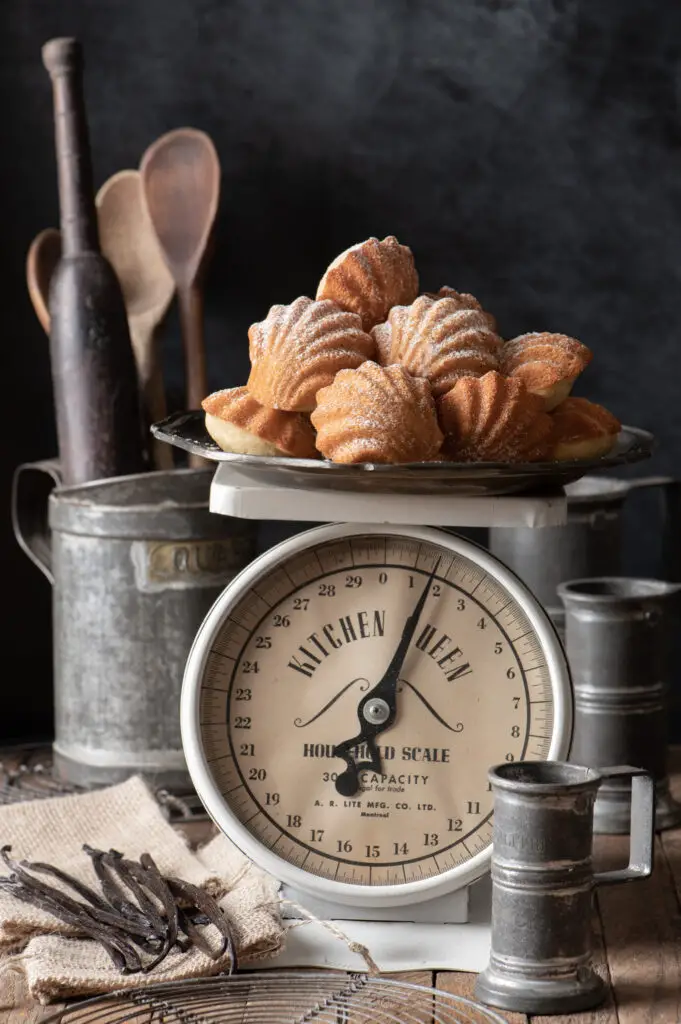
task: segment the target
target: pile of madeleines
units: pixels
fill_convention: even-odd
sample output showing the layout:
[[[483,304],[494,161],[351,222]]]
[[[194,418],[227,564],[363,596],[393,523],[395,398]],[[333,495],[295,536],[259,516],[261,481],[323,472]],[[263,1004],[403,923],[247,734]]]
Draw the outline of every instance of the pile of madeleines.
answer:
[[[329,266],[318,285],[315,300],[301,296],[288,305],[273,305],[265,319],[249,327],[250,374],[246,385],[212,393],[202,403],[207,431],[221,450],[243,454],[325,459],[339,463],[407,463],[436,461],[517,463],[595,458],[611,451],[622,425],[607,409],[583,398],[570,397],[571,386],[593,357],[591,351],[576,339],[556,333],[530,333],[505,341],[498,335],[494,317],[472,296],[445,286],[436,293],[419,294],[419,279],[411,250],[391,235],[381,240],[373,237],[341,253]]]

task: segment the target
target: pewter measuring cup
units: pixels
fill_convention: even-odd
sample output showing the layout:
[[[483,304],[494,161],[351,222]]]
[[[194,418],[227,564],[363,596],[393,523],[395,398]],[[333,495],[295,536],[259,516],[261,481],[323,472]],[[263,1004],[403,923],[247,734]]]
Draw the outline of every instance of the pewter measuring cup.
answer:
[[[670,677],[672,673],[672,637],[681,604],[681,585],[660,580],[617,576],[569,580],[559,585],[558,593],[566,608],[566,648],[574,690],[574,729],[569,761],[600,770],[621,763],[634,763],[652,774],[656,788],[656,829],[670,828],[681,822],[681,805],[671,796],[668,773],[668,734]],[[614,834],[629,832],[630,794],[627,778],[608,779],[599,791],[594,810],[594,832]]]
[[[651,873],[653,864],[654,783],[650,774],[629,765],[599,770],[563,762],[524,762],[498,764],[488,772],[494,794],[494,824],[492,866],[492,929],[490,962],[476,982],[475,993],[481,1001],[497,1007],[533,1014],[578,1012],[597,1005],[605,998],[605,985],[592,968],[592,903],[595,886],[643,879]],[[633,785],[629,866],[619,870],[595,872],[592,865],[593,809],[599,785],[612,778],[630,778]]]

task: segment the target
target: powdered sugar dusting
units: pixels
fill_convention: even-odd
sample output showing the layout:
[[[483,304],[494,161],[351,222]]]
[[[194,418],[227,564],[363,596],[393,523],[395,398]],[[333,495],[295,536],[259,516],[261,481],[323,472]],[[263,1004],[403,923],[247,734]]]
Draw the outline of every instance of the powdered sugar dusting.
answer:
[[[262,404],[272,408],[290,411],[310,411],[314,408],[317,389],[330,383],[340,369],[357,367],[375,352],[374,340],[362,329],[360,316],[341,309],[330,300],[315,301],[302,296],[288,306],[273,306],[265,320],[252,326],[249,332],[251,361],[251,371],[248,382],[249,390]]]
[[[475,374],[479,376],[498,367],[497,353],[502,343],[500,338],[490,330],[484,314],[478,310],[463,308],[458,297],[435,299],[425,295],[419,297],[409,306],[398,306],[391,309],[386,324],[374,328],[373,333],[384,364],[394,361],[401,363],[411,374],[427,378],[436,396],[450,389],[460,376]]]
[[[511,374],[527,363],[544,364],[553,369],[552,380],[556,372],[562,377],[575,377],[588,365],[592,357],[591,351],[579,341],[566,335],[535,332],[519,336],[506,342],[503,346],[500,357],[503,372]]]
[[[412,301],[418,293],[418,277],[410,248],[401,245],[394,236],[388,236],[381,241],[373,237],[351,247],[334,259],[321,279],[317,292],[317,299],[330,298],[342,307],[361,315],[364,328],[369,331],[372,326],[384,320],[391,307],[399,303]]]
[[[459,380],[450,391],[438,400],[438,413],[445,436],[444,450],[453,457],[465,461],[496,461],[513,462],[534,461],[548,457],[551,447],[552,419],[544,410],[542,400],[531,394],[518,382],[492,371],[479,378],[466,377]]]
[[[317,432],[317,446],[324,455],[334,461],[351,462],[370,461],[384,463],[426,461],[438,453],[443,438],[437,423],[434,405],[427,380],[412,377],[399,365],[381,367],[369,360],[357,370],[344,370],[338,373],[333,384],[317,393],[318,405],[311,418]]]

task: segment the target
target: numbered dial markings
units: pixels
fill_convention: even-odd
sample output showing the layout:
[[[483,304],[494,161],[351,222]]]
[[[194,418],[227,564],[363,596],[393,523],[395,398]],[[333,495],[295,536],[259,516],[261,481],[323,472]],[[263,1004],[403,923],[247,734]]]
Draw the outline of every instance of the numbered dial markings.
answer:
[[[282,563],[251,588],[222,623],[212,642],[202,677],[200,711],[203,748],[213,779],[232,811],[254,837],[284,860],[316,875],[342,882],[367,885],[393,885],[431,877],[458,867],[489,846],[492,835],[492,795],[486,774],[490,765],[506,760],[545,759],[551,746],[554,708],[550,675],[540,642],[521,607],[506,589],[471,560],[444,547],[398,536],[366,535],[312,547]],[[385,676],[410,617],[434,567],[438,566],[397,677],[394,721],[375,738],[381,770],[362,770],[358,792],[346,799],[334,784],[346,766],[334,748],[363,731],[358,709],[363,697]],[[357,763],[372,760],[368,743],[360,743],[353,751]]]

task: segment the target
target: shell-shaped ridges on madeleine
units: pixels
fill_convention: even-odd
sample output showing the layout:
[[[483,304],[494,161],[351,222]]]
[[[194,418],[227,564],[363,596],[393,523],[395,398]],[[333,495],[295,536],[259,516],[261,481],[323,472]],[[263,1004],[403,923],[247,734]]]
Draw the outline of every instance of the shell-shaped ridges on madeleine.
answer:
[[[497,327],[496,318],[490,313],[485,310],[477,298],[469,293],[462,293],[448,286],[442,286],[436,293],[424,293],[429,297],[438,300],[444,298],[453,298],[458,301],[461,308],[471,309],[480,312],[484,317],[488,327],[492,332],[497,333]]]
[[[522,462],[548,458],[551,449],[552,419],[544,410],[541,398],[528,392],[520,382],[492,371],[479,378],[461,378],[448,393],[440,397],[437,404],[440,423],[445,434],[445,449],[452,459],[464,461]]]
[[[350,463],[363,462],[396,463],[428,461],[439,452],[443,438],[437,422],[434,403],[427,380],[412,377],[399,365],[381,367],[372,362],[366,362],[356,370],[343,370],[336,377],[333,383],[319,392],[317,406],[310,419],[317,431],[317,448],[331,461]]]
[[[617,435],[621,428],[621,423],[609,410],[598,404],[583,398],[575,397],[568,397],[552,413],[555,441],[579,440],[606,435]]]
[[[288,306],[273,306],[264,321],[252,325],[249,331],[249,347],[251,370],[247,386],[250,393],[265,406],[290,411],[310,411],[314,406],[317,391],[330,383],[339,369],[356,367],[373,356],[375,349],[373,339],[362,329],[360,317],[341,308],[330,300],[316,301],[301,296]]]
[[[394,236],[388,236],[381,241],[373,237],[343,252],[330,264],[321,280],[317,290],[317,299],[331,299],[343,308],[360,314],[365,330],[384,320],[390,308],[394,305],[411,302],[418,294],[418,277],[411,250],[400,244]]]
[[[566,335],[543,332],[537,332],[522,335],[508,341],[504,344],[500,354],[500,365],[503,373],[510,376],[519,376],[531,388],[549,387],[559,381],[577,377],[591,361],[592,353],[587,347],[577,340]]]
[[[401,363],[411,374],[427,378],[436,396],[449,390],[460,376],[479,376],[498,368],[498,353],[503,342],[490,328],[482,311],[464,307],[454,296],[437,300],[425,295],[419,297],[409,306],[397,306],[392,308],[386,322],[373,328],[372,332],[381,362],[386,366],[395,361]]]
[[[257,401],[248,391],[246,387],[241,386],[212,393],[203,400],[202,407],[205,412],[273,444],[282,451],[295,457],[312,458],[317,456],[314,431],[308,418],[302,414],[267,408]]]

